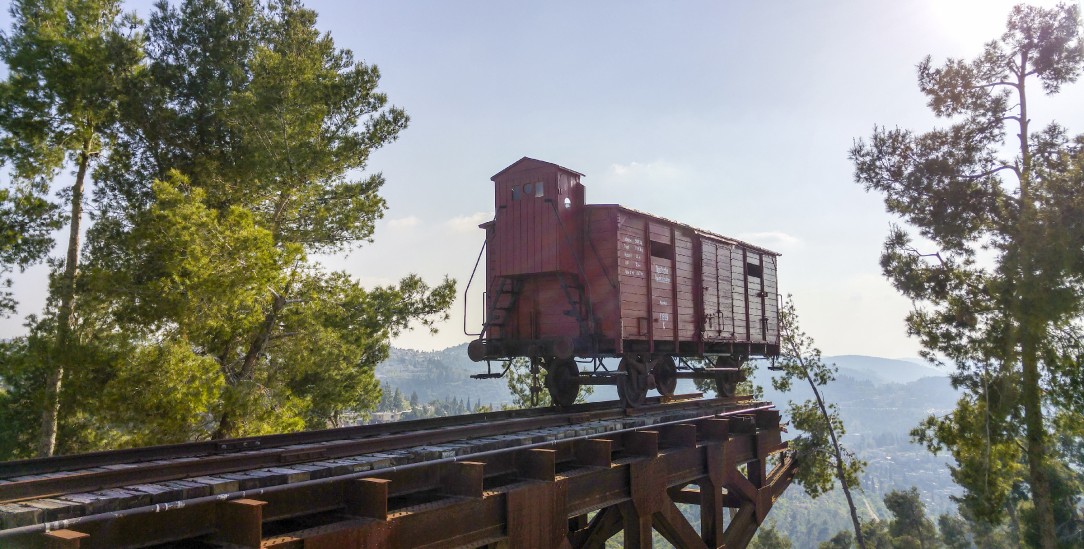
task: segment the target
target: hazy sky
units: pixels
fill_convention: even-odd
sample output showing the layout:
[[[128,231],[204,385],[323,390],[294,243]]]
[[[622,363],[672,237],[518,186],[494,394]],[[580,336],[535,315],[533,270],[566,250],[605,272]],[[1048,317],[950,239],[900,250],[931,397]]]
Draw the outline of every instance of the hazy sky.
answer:
[[[346,256],[322,258],[326,266],[349,271],[367,284],[390,283],[413,271],[436,283],[445,273],[465,285],[484,237],[476,225],[492,218],[493,193],[489,177],[523,156],[554,162],[585,174],[588,203],[619,203],[780,251],[780,291],[793,294],[804,326],[826,354],[866,354],[893,357],[917,356],[918,343],[906,337],[903,319],[910,307],[881,276],[877,259],[892,217],[885,213],[880,195],[867,194],[853,179],[847,152],[855,138],[868,136],[875,124],[925,130],[936,124],[915,84],[915,66],[927,53],[937,59],[974,56],[985,41],[1000,35],[1012,2],[999,0],[927,0],[804,2],[439,1],[309,1],[320,14],[319,25],[362,60],[381,67],[381,89],[412,118],[399,140],[372,155],[369,169],[384,172],[389,209],[370,244]],[[1084,132],[1083,85],[1077,83],[1052,99],[1032,96],[1031,119],[1040,126],[1055,118],[1074,132]],[[417,329],[394,341],[399,346],[432,350],[464,342],[461,301],[436,337]],[[44,297],[43,268],[35,268],[15,281],[22,314],[39,311]],[[22,333],[20,317],[0,321],[0,337]],[[477,292],[470,301],[469,328],[477,331],[481,306]],[[146,16],[148,2],[131,2],[131,8]],[[1,26],[11,26],[5,9]]]

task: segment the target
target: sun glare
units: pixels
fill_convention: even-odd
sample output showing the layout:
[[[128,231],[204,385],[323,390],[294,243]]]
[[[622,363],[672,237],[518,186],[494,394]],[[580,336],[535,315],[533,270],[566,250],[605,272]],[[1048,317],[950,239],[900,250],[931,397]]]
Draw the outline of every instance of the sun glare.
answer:
[[[972,51],[977,51],[987,42],[999,37],[1004,30],[1006,18],[1013,6],[1019,4],[1022,0],[922,0],[925,25],[934,36],[927,37],[945,41],[955,47],[968,50],[952,55],[969,55]],[[1028,4],[1045,7],[1058,5],[1058,0],[1030,0]]]

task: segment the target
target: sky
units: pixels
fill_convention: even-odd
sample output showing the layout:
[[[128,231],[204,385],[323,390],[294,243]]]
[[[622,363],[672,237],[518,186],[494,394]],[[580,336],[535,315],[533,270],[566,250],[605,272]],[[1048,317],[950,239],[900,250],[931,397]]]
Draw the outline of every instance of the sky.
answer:
[[[617,203],[779,251],[780,292],[794,296],[803,327],[827,355],[860,354],[899,358],[918,356],[919,343],[907,337],[903,319],[912,306],[883,279],[878,264],[882,243],[894,218],[885,212],[881,197],[856,185],[847,153],[856,138],[868,137],[876,124],[925,131],[945,122],[932,118],[916,85],[915,65],[929,54],[935,61],[978,54],[984,42],[1000,35],[1013,2],[998,0],[842,0],[829,2],[645,1],[351,1],[308,1],[319,14],[318,26],[363,61],[381,68],[381,90],[412,117],[399,139],[372,154],[367,171],[384,173],[387,183],[382,193],[389,207],[371,242],[348,254],[319,258],[328,268],[346,270],[367,285],[392,283],[412,272],[435,284],[446,275],[458,280],[460,297],[435,336],[423,328],[406,332],[392,342],[401,347],[432,351],[465,342],[462,295],[484,237],[477,225],[493,217],[492,175],[525,155],[583,172],[588,203]],[[1084,85],[1076,83],[1053,98],[1030,96],[1029,113],[1040,127],[1055,119],[1075,133],[1084,132]],[[42,309],[45,267],[36,267],[15,279],[21,314],[0,321],[0,338],[23,333],[22,316]],[[481,321],[480,283],[475,282],[468,297],[468,331],[476,332]],[[150,1],[127,3],[145,17]],[[11,26],[5,9],[0,26]]]

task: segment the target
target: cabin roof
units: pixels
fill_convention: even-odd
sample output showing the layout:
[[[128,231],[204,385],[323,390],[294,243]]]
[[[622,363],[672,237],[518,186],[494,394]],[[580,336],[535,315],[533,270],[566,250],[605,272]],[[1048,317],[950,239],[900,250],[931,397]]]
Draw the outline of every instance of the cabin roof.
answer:
[[[509,172],[529,169],[541,167],[549,167],[580,176],[581,178],[586,176],[581,173],[553,163],[535,159],[525,156],[510,165],[491,177],[491,181],[496,181],[497,178]]]

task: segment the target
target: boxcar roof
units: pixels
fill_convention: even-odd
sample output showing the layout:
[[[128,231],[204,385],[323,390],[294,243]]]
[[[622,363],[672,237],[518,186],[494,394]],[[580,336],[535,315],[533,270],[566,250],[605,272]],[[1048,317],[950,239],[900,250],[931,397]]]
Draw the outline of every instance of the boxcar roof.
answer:
[[[663,217],[616,204],[591,204],[587,207],[615,207],[620,210],[632,213],[684,228],[705,236],[728,243],[737,245],[775,256],[782,256],[779,252],[772,251],[762,247],[743,241],[731,237],[727,237],[716,233],[671,220]]]
[[[499,177],[507,172],[511,171],[515,168],[519,167],[523,164],[528,164],[528,166],[522,166],[526,169],[541,167],[553,167],[585,178],[584,174],[550,162],[539,160],[524,156],[524,157],[518,160],[491,177],[491,180],[495,181]]]

